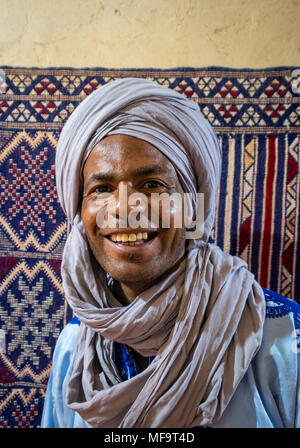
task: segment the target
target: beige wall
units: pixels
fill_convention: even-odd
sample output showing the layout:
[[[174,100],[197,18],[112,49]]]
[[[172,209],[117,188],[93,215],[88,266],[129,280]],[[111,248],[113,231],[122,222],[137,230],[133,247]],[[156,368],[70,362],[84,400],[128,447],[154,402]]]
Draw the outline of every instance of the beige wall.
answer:
[[[61,66],[80,67],[134,68],[142,67],[167,68],[182,66],[201,67],[214,66],[261,68],[282,65],[300,65],[300,0],[46,0],[0,0],[0,65],[47,67]]]

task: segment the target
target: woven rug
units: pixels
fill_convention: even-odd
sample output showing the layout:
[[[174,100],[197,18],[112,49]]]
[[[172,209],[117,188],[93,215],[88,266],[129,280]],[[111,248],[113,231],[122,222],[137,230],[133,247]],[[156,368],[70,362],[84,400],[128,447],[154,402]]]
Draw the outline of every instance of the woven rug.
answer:
[[[160,70],[120,70],[55,68],[47,69],[2,67],[2,79],[0,88],[0,427],[35,427],[40,425],[41,414],[54,346],[61,330],[72,315],[65,304],[60,275],[61,258],[68,231],[66,220],[57,200],[55,181],[55,152],[59,134],[66,119],[84,97],[107,82],[124,76],[146,77],[174,90],[196,102],[217,133],[223,152],[223,168],[215,223],[211,239],[225,251],[243,258],[262,286],[300,302],[300,242],[299,238],[300,166],[300,91],[294,68],[283,68],[254,71],[217,68]]]

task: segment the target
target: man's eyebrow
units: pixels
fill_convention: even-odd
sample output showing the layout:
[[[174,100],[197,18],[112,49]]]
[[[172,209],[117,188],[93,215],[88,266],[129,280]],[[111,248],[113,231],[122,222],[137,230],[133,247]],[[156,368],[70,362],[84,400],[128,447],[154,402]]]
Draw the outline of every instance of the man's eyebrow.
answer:
[[[85,184],[85,187],[87,187],[92,184],[96,182],[101,182],[99,181],[107,182],[111,182],[114,180],[114,176],[108,173],[94,173],[90,176],[89,176]]]
[[[162,174],[166,175],[167,173],[165,170],[158,165],[151,165],[153,166],[149,166],[141,167],[131,171],[130,174],[134,176],[144,176],[154,174]]]
[[[154,166],[150,166],[140,167],[136,169],[129,172],[130,175],[136,177],[140,176],[144,176],[154,174],[162,174],[167,175],[167,173],[164,169],[157,165],[152,165]],[[94,173],[90,176],[89,176],[85,184],[85,188],[92,184],[96,182],[113,182],[116,176],[110,173]]]

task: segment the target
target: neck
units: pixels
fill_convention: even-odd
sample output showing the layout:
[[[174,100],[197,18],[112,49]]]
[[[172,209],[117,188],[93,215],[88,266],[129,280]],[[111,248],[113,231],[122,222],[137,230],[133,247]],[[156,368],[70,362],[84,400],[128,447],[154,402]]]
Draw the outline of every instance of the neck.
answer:
[[[175,270],[176,270],[179,265],[185,256],[185,252],[179,258],[174,265],[157,278],[153,280],[153,279],[146,282],[116,282],[116,292],[119,300],[123,305],[127,305],[131,303],[136,297],[144,291],[151,287],[153,284],[158,283],[166,277]]]

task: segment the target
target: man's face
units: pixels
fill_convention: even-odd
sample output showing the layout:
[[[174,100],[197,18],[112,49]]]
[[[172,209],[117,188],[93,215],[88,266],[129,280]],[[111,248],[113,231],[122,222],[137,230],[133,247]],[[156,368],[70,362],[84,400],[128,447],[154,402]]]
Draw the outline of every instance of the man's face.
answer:
[[[83,173],[84,179],[84,187],[81,211],[82,220],[91,249],[98,262],[111,277],[124,284],[145,284],[145,288],[149,286],[170,269],[184,253],[185,243],[184,228],[174,228],[171,209],[170,228],[162,228],[161,221],[158,228],[153,229],[150,225],[151,212],[150,207],[151,193],[183,193],[175,169],[169,160],[157,149],[147,142],[130,136],[120,135],[113,135],[107,137],[97,144],[90,154],[85,164]],[[119,202],[119,192],[123,187],[127,187],[126,205],[127,216],[131,212],[127,200],[132,193],[142,193],[147,197],[149,222],[147,227],[140,228],[132,228],[127,224],[125,228],[119,228],[118,220],[122,218],[121,213],[125,206]],[[112,214],[117,220],[117,227],[107,228],[100,228],[97,222],[97,215],[99,211],[99,197],[104,193],[110,193],[117,206],[112,209],[107,208],[108,214]],[[125,241],[128,239],[137,241]]]

